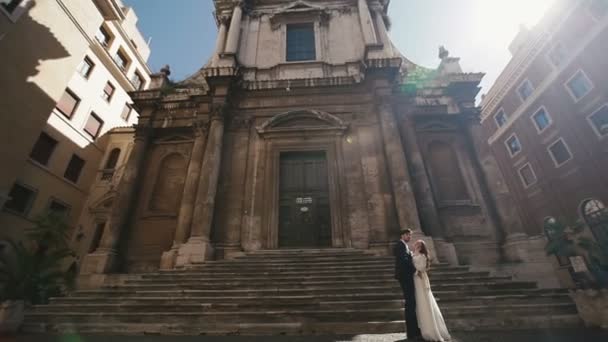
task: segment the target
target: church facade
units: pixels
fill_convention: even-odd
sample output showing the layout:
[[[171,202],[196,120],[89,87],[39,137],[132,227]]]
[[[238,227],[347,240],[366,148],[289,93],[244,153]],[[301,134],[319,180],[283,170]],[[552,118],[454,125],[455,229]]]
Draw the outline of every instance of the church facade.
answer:
[[[463,73],[457,60],[441,47],[437,69],[426,69],[408,60],[393,46],[388,35],[388,0],[214,0],[218,30],[215,53],[208,63],[188,79],[175,83],[168,81],[168,68],[155,75],[151,89],[132,93],[141,118],[134,129],[115,130],[111,139],[122,156],[111,176],[99,181],[82,216],[81,273],[139,272],[173,268],[241,255],[250,251],[287,248],[354,248],[387,255],[401,228],[410,228],[430,245],[437,260],[453,264],[496,265],[503,263],[538,263],[552,267],[543,250],[544,239],[527,236],[492,156],[475,143],[479,138],[479,109],[474,105],[483,73]]]

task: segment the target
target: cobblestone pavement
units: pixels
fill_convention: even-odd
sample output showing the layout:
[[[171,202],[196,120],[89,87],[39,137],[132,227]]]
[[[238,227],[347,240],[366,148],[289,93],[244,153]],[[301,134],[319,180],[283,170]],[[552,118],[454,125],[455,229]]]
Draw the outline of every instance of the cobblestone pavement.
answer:
[[[261,336],[257,337],[223,336],[216,337],[210,336],[194,336],[190,337],[178,336],[89,336],[67,335],[62,336],[36,335],[13,337],[0,337],[0,342],[390,342],[405,341],[405,334],[386,334],[380,335],[334,336]],[[571,330],[533,331],[468,332],[455,333],[452,342],[574,342],[603,342],[608,341],[608,331],[584,329]]]

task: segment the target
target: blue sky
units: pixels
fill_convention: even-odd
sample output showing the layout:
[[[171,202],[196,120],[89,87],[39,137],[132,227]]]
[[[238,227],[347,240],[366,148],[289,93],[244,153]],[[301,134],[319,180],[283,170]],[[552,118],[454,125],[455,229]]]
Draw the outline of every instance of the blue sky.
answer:
[[[486,77],[482,83],[485,93],[509,60],[508,45],[517,32],[520,24],[533,26],[554,0],[392,0],[389,12],[392,21],[391,36],[395,44],[404,55],[415,63],[428,67],[436,67],[439,62],[437,55],[439,45],[445,45],[453,57],[461,57],[461,65],[466,72],[486,72]],[[145,38],[152,37],[151,46],[152,52],[149,64],[153,71],[158,71],[165,63],[171,66],[173,79],[180,80],[196,71],[207,61],[214,47],[217,29],[212,15],[213,5],[211,0],[123,0],[125,4],[134,7],[139,19],[138,25]]]

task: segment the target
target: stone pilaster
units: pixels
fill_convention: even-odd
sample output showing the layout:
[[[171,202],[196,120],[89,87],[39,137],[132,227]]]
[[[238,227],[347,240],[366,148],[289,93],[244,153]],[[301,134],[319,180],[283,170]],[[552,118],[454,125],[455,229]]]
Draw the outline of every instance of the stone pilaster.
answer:
[[[415,126],[415,121],[412,117],[408,117],[402,125],[404,132],[403,136],[406,153],[410,167],[412,181],[415,191],[418,195],[417,200],[417,205],[421,221],[424,225],[423,229],[429,235],[435,238],[444,236],[443,228],[440,221],[439,216],[431,186],[418,142]]]
[[[227,24],[228,20],[226,17],[221,17],[217,20],[219,20],[219,24],[218,35],[217,35],[212,65],[216,66],[221,56],[224,52],[224,48],[226,43],[227,28]]]
[[[381,104],[378,109],[385,149],[391,183],[400,227],[415,230],[420,230],[420,223],[410,177],[408,166],[399,131],[392,108],[389,104]]]
[[[230,25],[228,33],[228,38],[224,52],[225,54],[234,55],[237,53],[241,27],[242,16],[243,12],[240,1],[234,8]]]
[[[371,126],[362,126],[358,129],[357,139],[361,153],[361,167],[363,171],[363,180],[369,220],[369,248],[380,253],[388,253],[388,249],[391,238],[387,235],[388,219],[388,213],[382,190],[382,185],[380,177],[380,164],[378,158],[378,150],[376,141],[379,132]]]
[[[374,25],[372,19],[370,10],[366,0],[358,0],[358,7],[360,22],[362,29],[363,34],[364,42],[366,46],[372,46],[377,44],[376,34],[375,32]]]
[[[206,133],[206,123],[195,122],[194,127],[194,139],[190,162],[188,166],[185,184],[183,191],[181,203],[177,222],[177,226],[173,243],[171,250],[164,252],[161,258],[161,269],[172,269],[175,265],[176,258],[181,245],[186,242],[190,234],[190,229],[192,224],[195,201],[196,201],[197,187],[200,177],[201,166],[205,151]]]
[[[384,13],[379,9],[374,11],[374,15],[375,17],[379,42],[383,45],[382,51],[385,57],[393,57],[394,53],[393,48],[384,19]]]
[[[193,215],[193,219],[190,238],[187,243],[183,244],[179,249],[176,262],[176,266],[181,266],[194,263],[200,263],[209,260],[213,255],[213,249],[210,240],[211,231],[221,162],[221,155],[224,131],[224,118],[220,112],[216,112],[212,117],[207,144],[200,173],[199,181]]]
[[[348,217],[347,215],[351,238],[353,248],[368,249],[370,241],[370,225],[365,195],[363,173],[361,167],[361,157],[359,153],[359,149],[356,145],[355,139],[359,138],[348,135],[342,142],[342,148],[344,155],[346,189],[347,199],[346,197]],[[358,127],[353,127],[352,130],[358,130]]]
[[[225,142],[227,150],[234,151],[224,159],[222,169],[227,171],[222,176],[222,190],[218,196],[221,197],[222,209],[215,221],[222,227],[226,227],[215,235],[217,253],[216,254],[217,258],[230,259],[243,254],[241,231],[241,222],[244,206],[246,182],[249,167],[248,160],[248,154],[251,136],[251,118],[244,116],[236,116],[231,119],[226,135]]]
[[[104,231],[100,245],[97,250],[92,253],[85,256],[82,267],[81,274],[100,274],[112,272],[115,267],[116,260],[118,256],[120,239],[128,223],[135,206],[134,205],[141,178],[141,173],[150,141],[151,129],[148,127],[137,127],[134,145],[118,186],[109,220]]]

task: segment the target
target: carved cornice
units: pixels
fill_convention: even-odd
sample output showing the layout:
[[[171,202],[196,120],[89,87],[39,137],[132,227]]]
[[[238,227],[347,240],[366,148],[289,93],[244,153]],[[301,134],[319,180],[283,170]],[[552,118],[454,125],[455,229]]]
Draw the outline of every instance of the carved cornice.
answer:
[[[289,90],[293,88],[306,88],[311,87],[334,86],[355,85],[361,81],[352,76],[345,76],[343,77],[335,77],[317,78],[301,79],[283,80],[245,81],[241,82],[241,87],[247,90],[260,90],[283,89]]]

